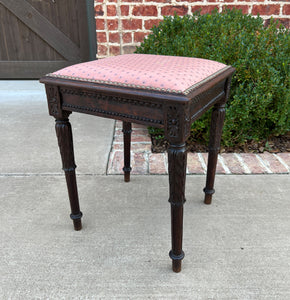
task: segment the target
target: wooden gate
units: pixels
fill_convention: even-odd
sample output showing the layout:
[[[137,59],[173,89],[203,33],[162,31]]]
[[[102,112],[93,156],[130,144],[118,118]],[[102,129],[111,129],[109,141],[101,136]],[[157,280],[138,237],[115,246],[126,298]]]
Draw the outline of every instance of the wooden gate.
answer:
[[[45,74],[69,65],[95,58],[96,49],[95,36],[95,29],[94,22],[90,21],[90,10],[93,15],[93,0],[0,0],[0,78],[38,78]]]

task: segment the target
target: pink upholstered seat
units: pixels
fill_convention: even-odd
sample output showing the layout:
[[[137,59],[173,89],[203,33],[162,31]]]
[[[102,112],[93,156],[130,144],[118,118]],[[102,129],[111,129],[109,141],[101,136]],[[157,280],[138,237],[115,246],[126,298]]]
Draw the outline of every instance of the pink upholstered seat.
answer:
[[[49,76],[80,81],[85,81],[116,86],[120,86],[160,91],[170,93],[188,94],[193,89],[204,81],[208,81],[229,67],[221,63],[204,59],[196,58],[141,54],[130,54],[126,55],[121,55],[70,66],[53,73],[47,75]]]

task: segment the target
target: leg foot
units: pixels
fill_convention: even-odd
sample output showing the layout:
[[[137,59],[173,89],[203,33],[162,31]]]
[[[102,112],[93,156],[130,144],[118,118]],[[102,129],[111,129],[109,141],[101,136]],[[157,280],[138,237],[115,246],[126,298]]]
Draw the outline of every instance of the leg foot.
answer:
[[[182,260],[184,257],[184,253],[182,250],[181,255],[177,256],[172,253],[172,250],[171,252],[170,250],[169,255],[172,260],[172,270],[177,273],[181,271]]]
[[[212,200],[212,195],[214,194],[215,190],[213,189],[209,190],[205,188],[203,190],[205,194],[204,203],[208,205],[210,205]]]
[[[74,228],[77,232],[78,231],[82,229],[82,221],[81,223],[82,212],[78,213],[80,214],[70,214],[70,218],[73,220]]]
[[[131,123],[127,122],[123,122],[123,128],[122,133],[123,131],[124,147],[124,169],[123,167],[124,175],[124,180],[125,182],[129,182],[130,180],[130,174],[131,170],[130,161],[130,154],[131,138],[131,134],[132,130],[131,127]]]

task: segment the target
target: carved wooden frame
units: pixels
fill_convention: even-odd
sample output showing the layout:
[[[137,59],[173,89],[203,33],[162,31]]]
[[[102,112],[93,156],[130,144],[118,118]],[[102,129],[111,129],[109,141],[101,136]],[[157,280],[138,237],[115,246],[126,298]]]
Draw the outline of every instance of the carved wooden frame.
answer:
[[[182,249],[183,215],[183,205],[185,201],[186,155],[185,143],[190,134],[191,123],[213,106],[210,141],[209,160],[206,186],[204,190],[205,194],[205,203],[210,204],[212,198],[216,164],[224,117],[224,105],[229,95],[230,81],[235,69],[230,67],[223,72],[197,86],[186,95],[153,91],[71,80],[46,76],[40,80],[46,85],[49,114],[56,118],[56,127],[60,150],[63,160],[63,164],[67,182],[72,211],[72,217],[76,230],[81,229],[81,221],[82,213],[80,212],[74,171],[75,167],[71,131],[68,116],[71,112],[79,112],[123,121],[124,145],[124,159],[125,163],[124,172],[126,182],[130,181],[130,138],[132,122],[160,128],[164,128],[166,137],[170,144],[168,151],[169,175],[169,201],[171,205],[172,243],[172,248],[169,254],[172,260],[173,271],[177,272],[181,271],[181,261],[185,255]]]

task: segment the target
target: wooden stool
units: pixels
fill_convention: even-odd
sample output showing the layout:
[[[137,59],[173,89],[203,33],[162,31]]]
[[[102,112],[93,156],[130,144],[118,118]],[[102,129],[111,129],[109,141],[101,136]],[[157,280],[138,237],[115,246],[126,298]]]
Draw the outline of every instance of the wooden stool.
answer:
[[[130,181],[130,156],[131,122],[165,129],[165,136],[170,145],[168,150],[169,182],[171,213],[172,249],[169,254],[172,261],[172,267],[175,272],[181,271],[181,261],[185,255],[182,249],[183,215],[183,205],[185,201],[185,186],[187,157],[185,143],[190,134],[191,124],[210,108],[214,106],[212,114],[206,186],[204,190],[205,194],[205,203],[210,204],[212,199],[216,166],[225,112],[225,104],[229,94],[231,77],[235,70],[231,67],[214,61],[195,58],[137,54],[129,54],[78,64],[47,75],[40,80],[46,87],[49,114],[56,118],[56,132],[66,178],[71,208],[71,217],[73,221],[75,230],[80,230],[82,214],[80,210],[75,173],[75,166],[71,126],[67,117],[73,112],[79,112],[123,121],[124,145],[124,178],[126,182]]]

